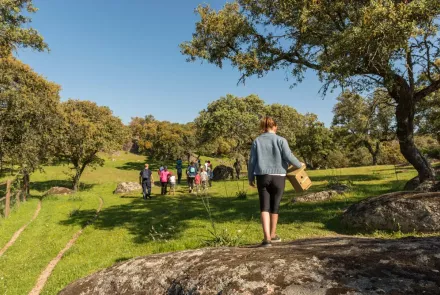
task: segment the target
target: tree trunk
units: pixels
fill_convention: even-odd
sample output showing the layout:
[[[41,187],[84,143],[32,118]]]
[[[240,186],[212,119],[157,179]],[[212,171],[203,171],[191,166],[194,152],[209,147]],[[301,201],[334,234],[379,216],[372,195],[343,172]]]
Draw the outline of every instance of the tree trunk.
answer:
[[[84,164],[80,167],[75,167],[76,172],[73,178],[73,189],[75,192],[79,191],[80,181],[81,176],[84,171],[86,167],[86,164]]]
[[[23,201],[26,201],[27,199],[27,197],[30,193],[30,175],[28,170],[27,169],[23,169],[22,171],[23,177],[22,176],[23,186]]]
[[[374,150],[370,143],[366,140],[363,140],[363,143],[364,145],[368,150],[372,157],[372,165],[375,166],[376,166],[378,162],[378,158],[380,151],[380,142],[376,142],[376,146]]]
[[[397,136],[400,146],[400,151],[408,162],[413,165],[417,172],[421,183],[427,180],[435,178],[435,173],[427,159],[423,156],[417,148],[414,142],[414,124],[415,106],[416,104],[413,98],[408,93],[408,97],[400,97],[396,109],[397,132]]]

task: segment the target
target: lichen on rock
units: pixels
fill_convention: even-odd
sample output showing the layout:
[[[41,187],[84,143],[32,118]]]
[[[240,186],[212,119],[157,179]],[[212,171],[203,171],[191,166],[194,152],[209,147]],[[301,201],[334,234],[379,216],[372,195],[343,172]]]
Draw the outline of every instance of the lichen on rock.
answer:
[[[440,232],[440,193],[436,192],[431,193],[415,192],[398,192],[366,199],[349,207],[343,214],[342,221],[348,227],[366,230],[377,230],[400,231],[406,233],[416,232],[431,233]]]
[[[394,240],[338,237],[302,240],[266,248],[245,247],[241,248],[209,248],[141,257],[120,263],[71,284],[58,294],[60,295],[93,294],[153,294],[186,295],[223,294],[221,295],[244,294],[254,295],[263,294],[282,294],[286,295],[303,294],[311,295],[340,294],[440,294],[440,237],[424,238],[409,238]]]

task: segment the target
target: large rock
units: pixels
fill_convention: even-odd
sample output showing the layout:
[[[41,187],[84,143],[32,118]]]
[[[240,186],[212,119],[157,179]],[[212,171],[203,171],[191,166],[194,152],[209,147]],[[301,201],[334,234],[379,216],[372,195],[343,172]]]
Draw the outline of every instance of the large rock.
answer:
[[[53,187],[47,191],[44,195],[46,196],[53,195],[66,195],[73,194],[74,192],[74,191],[68,188],[62,187]]]
[[[242,294],[326,295],[341,294],[399,294],[403,295],[440,294],[440,237],[422,238],[409,238],[398,240],[371,239],[338,237],[332,238],[301,240],[268,248],[211,248],[141,257],[120,263],[71,284],[58,294],[63,295],[116,294],[145,294],[190,295],[219,294],[223,295]]]
[[[342,222],[350,227],[367,230],[390,230],[395,231],[400,230],[406,233],[415,231],[427,233],[432,232],[440,232],[440,193],[397,192],[376,197],[369,198],[362,201],[349,207],[343,215]]]
[[[440,183],[436,181],[426,181],[422,183],[415,189],[415,191],[420,192],[438,192],[439,190],[439,185]]]
[[[324,201],[332,199],[339,194],[338,192],[333,190],[328,190],[330,191],[324,191],[311,193],[293,198],[291,203],[298,203],[317,202]]]
[[[117,185],[117,187],[114,192],[116,194],[133,192],[142,190],[142,186],[138,183],[134,182],[122,182]]]
[[[216,181],[222,180],[226,180],[230,178],[233,178],[233,169],[234,168],[223,165],[218,165],[220,166],[216,166],[213,171],[213,180]]]

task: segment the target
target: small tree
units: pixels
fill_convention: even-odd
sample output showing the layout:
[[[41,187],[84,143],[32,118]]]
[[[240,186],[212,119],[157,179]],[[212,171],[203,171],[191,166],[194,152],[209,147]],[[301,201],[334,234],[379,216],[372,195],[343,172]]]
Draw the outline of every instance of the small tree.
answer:
[[[414,118],[417,105],[440,88],[440,44],[439,31],[440,1],[426,0],[411,1],[395,0],[367,1],[343,0],[307,0],[301,1],[238,0],[227,4],[218,12],[207,6],[199,6],[197,11],[202,19],[197,23],[192,40],[181,45],[182,53],[188,56],[190,62],[200,58],[221,67],[225,61],[229,61],[242,72],[240,82],[253,75],[260,77],[271,71],[281,69],[290,71],[296,81],[302,81],[306,69],[315,70],[324,83],[324,92],[330,88],[340,86],[350,87],[358,91],[368,91],[378,87],[384,87],[396,103],[395,111],[398,137],[402,154],[415,168],[418,172],[421,182],[436,177],[430,164],[417,148],[414,142]]]
[[[102,166],[104,163],[104,159],[100,157],[99,152],[111,152],[120,150],[129,137],[128,129],[123,124],[119,118],[113,116],[112,112],[108,107],[98,106],[95,102],[75,100],[70,99],[62,104],[64,122],[62,130],[59,136],[59,154],[62,159],[66,160],[73,165],[74,172],[72,176],[73,187],[75,191],[79,189],[80,179],[86,167],[91,167]]]

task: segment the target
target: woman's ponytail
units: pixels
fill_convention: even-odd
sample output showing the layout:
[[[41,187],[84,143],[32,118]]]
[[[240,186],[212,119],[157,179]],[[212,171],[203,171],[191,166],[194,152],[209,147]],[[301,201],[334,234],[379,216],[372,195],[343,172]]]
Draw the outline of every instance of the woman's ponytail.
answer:
[[[260,122],[260,127],[263,132],[268,132],[268,131],[273,129],[273,128],[277,127],[277,123],[274,121],[272,117],[266,116],[262,118]]]

